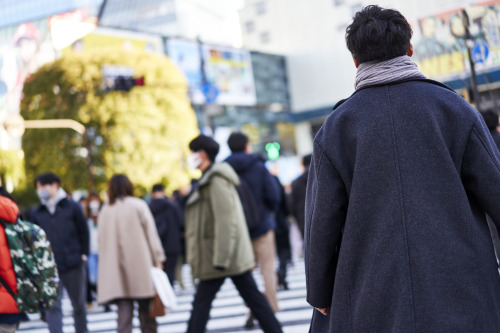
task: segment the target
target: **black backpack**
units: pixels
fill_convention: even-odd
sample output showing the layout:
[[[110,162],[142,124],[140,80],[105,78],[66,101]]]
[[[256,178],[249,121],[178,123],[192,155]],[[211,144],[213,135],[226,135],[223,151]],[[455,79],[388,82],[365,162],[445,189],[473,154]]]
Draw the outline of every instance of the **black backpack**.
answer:
[[[245,180],[239,177],[240,184],[236,187],[242,206],[244,212],[245,218],[249,232],[256,228],[259,224],[259,210],[252,192],[249,186]]]

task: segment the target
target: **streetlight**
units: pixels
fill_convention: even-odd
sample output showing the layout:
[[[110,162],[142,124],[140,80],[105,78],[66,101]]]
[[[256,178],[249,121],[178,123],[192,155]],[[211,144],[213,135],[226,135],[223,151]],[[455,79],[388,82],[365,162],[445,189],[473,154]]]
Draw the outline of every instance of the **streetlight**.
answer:
[[[18,115],[11,115],[5,120],[3,125],[8,134],[19,139],[24,133],[25,129],[43,129],[66,128],[71,129],[84,136],[85,147],[87,150],[87,154],[86,158],[90,181],[90,190],[95,190],[95,178],[91,150],[92,148],[90,134],[83,124],[71,119],[55,119],[33,120],[24,120],[22,116]]]
[[[475,64],[472,53],[472,49],[474,46],[474,38],[470,31],[470,22],[469,17],[465,8],[461,12],[462,23],[464,28],[464,32],[462,35],[458,35],[451,28],[451,33],[454,37],[459,38],[463,38],[465,41],[471,73],[470,74],[470,82],[474,100],[476,105],[476,109],[480,112],[480,97],[478,89],[477,81],[477,77],[475,69]]]

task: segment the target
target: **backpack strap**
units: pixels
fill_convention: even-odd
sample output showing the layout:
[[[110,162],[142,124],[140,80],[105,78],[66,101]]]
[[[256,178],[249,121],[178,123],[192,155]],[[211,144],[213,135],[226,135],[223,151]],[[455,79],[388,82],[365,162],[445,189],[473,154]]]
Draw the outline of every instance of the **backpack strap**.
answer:
[[[13,299],[17,301],[16,298],[16,296],[14,292],[2,277],[0,275],[0,283],[8,292],[13,298]]]

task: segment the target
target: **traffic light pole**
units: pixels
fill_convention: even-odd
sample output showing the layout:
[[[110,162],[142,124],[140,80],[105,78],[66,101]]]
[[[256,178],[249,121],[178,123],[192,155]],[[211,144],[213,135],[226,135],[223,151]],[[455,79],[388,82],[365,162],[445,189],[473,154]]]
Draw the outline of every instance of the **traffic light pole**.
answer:
[[[463,22],[465,31],[465,36],[464,36],[466,43],[467,50],[469,63],[471,72],[470,75],[470,82],[477,111],[481,111],[480,100],[480,95],[478,90],[477,77],[475,69],[475,63],[473,58],[471,49],[475,40],[470,32],[469,26],[470,24],[468,15],[465,9],[462,9]]]

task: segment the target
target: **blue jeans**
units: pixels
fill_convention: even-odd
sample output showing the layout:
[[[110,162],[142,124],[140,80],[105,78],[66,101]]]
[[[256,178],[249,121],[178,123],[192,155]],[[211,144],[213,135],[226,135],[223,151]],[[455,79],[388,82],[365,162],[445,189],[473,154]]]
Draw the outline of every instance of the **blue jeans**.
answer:
[[[92,253],[90,254],[89,254],[87,263],[88,275],[89,283],[93,285],[97,285],[98,267],[98,254]]]
[[[59,273],[60,282],[59,289],[59,295],[57,300],[53,307],[45,313],[50,333],[63,333],[63,329],[62,318],[63,318],[61,305],[63,293],[63,287],[67,292],[73,307],[73,315],[76,333],[87,333],[86,302],[86,274],[85,265],[83,262],[81,265],[67,272]]]

